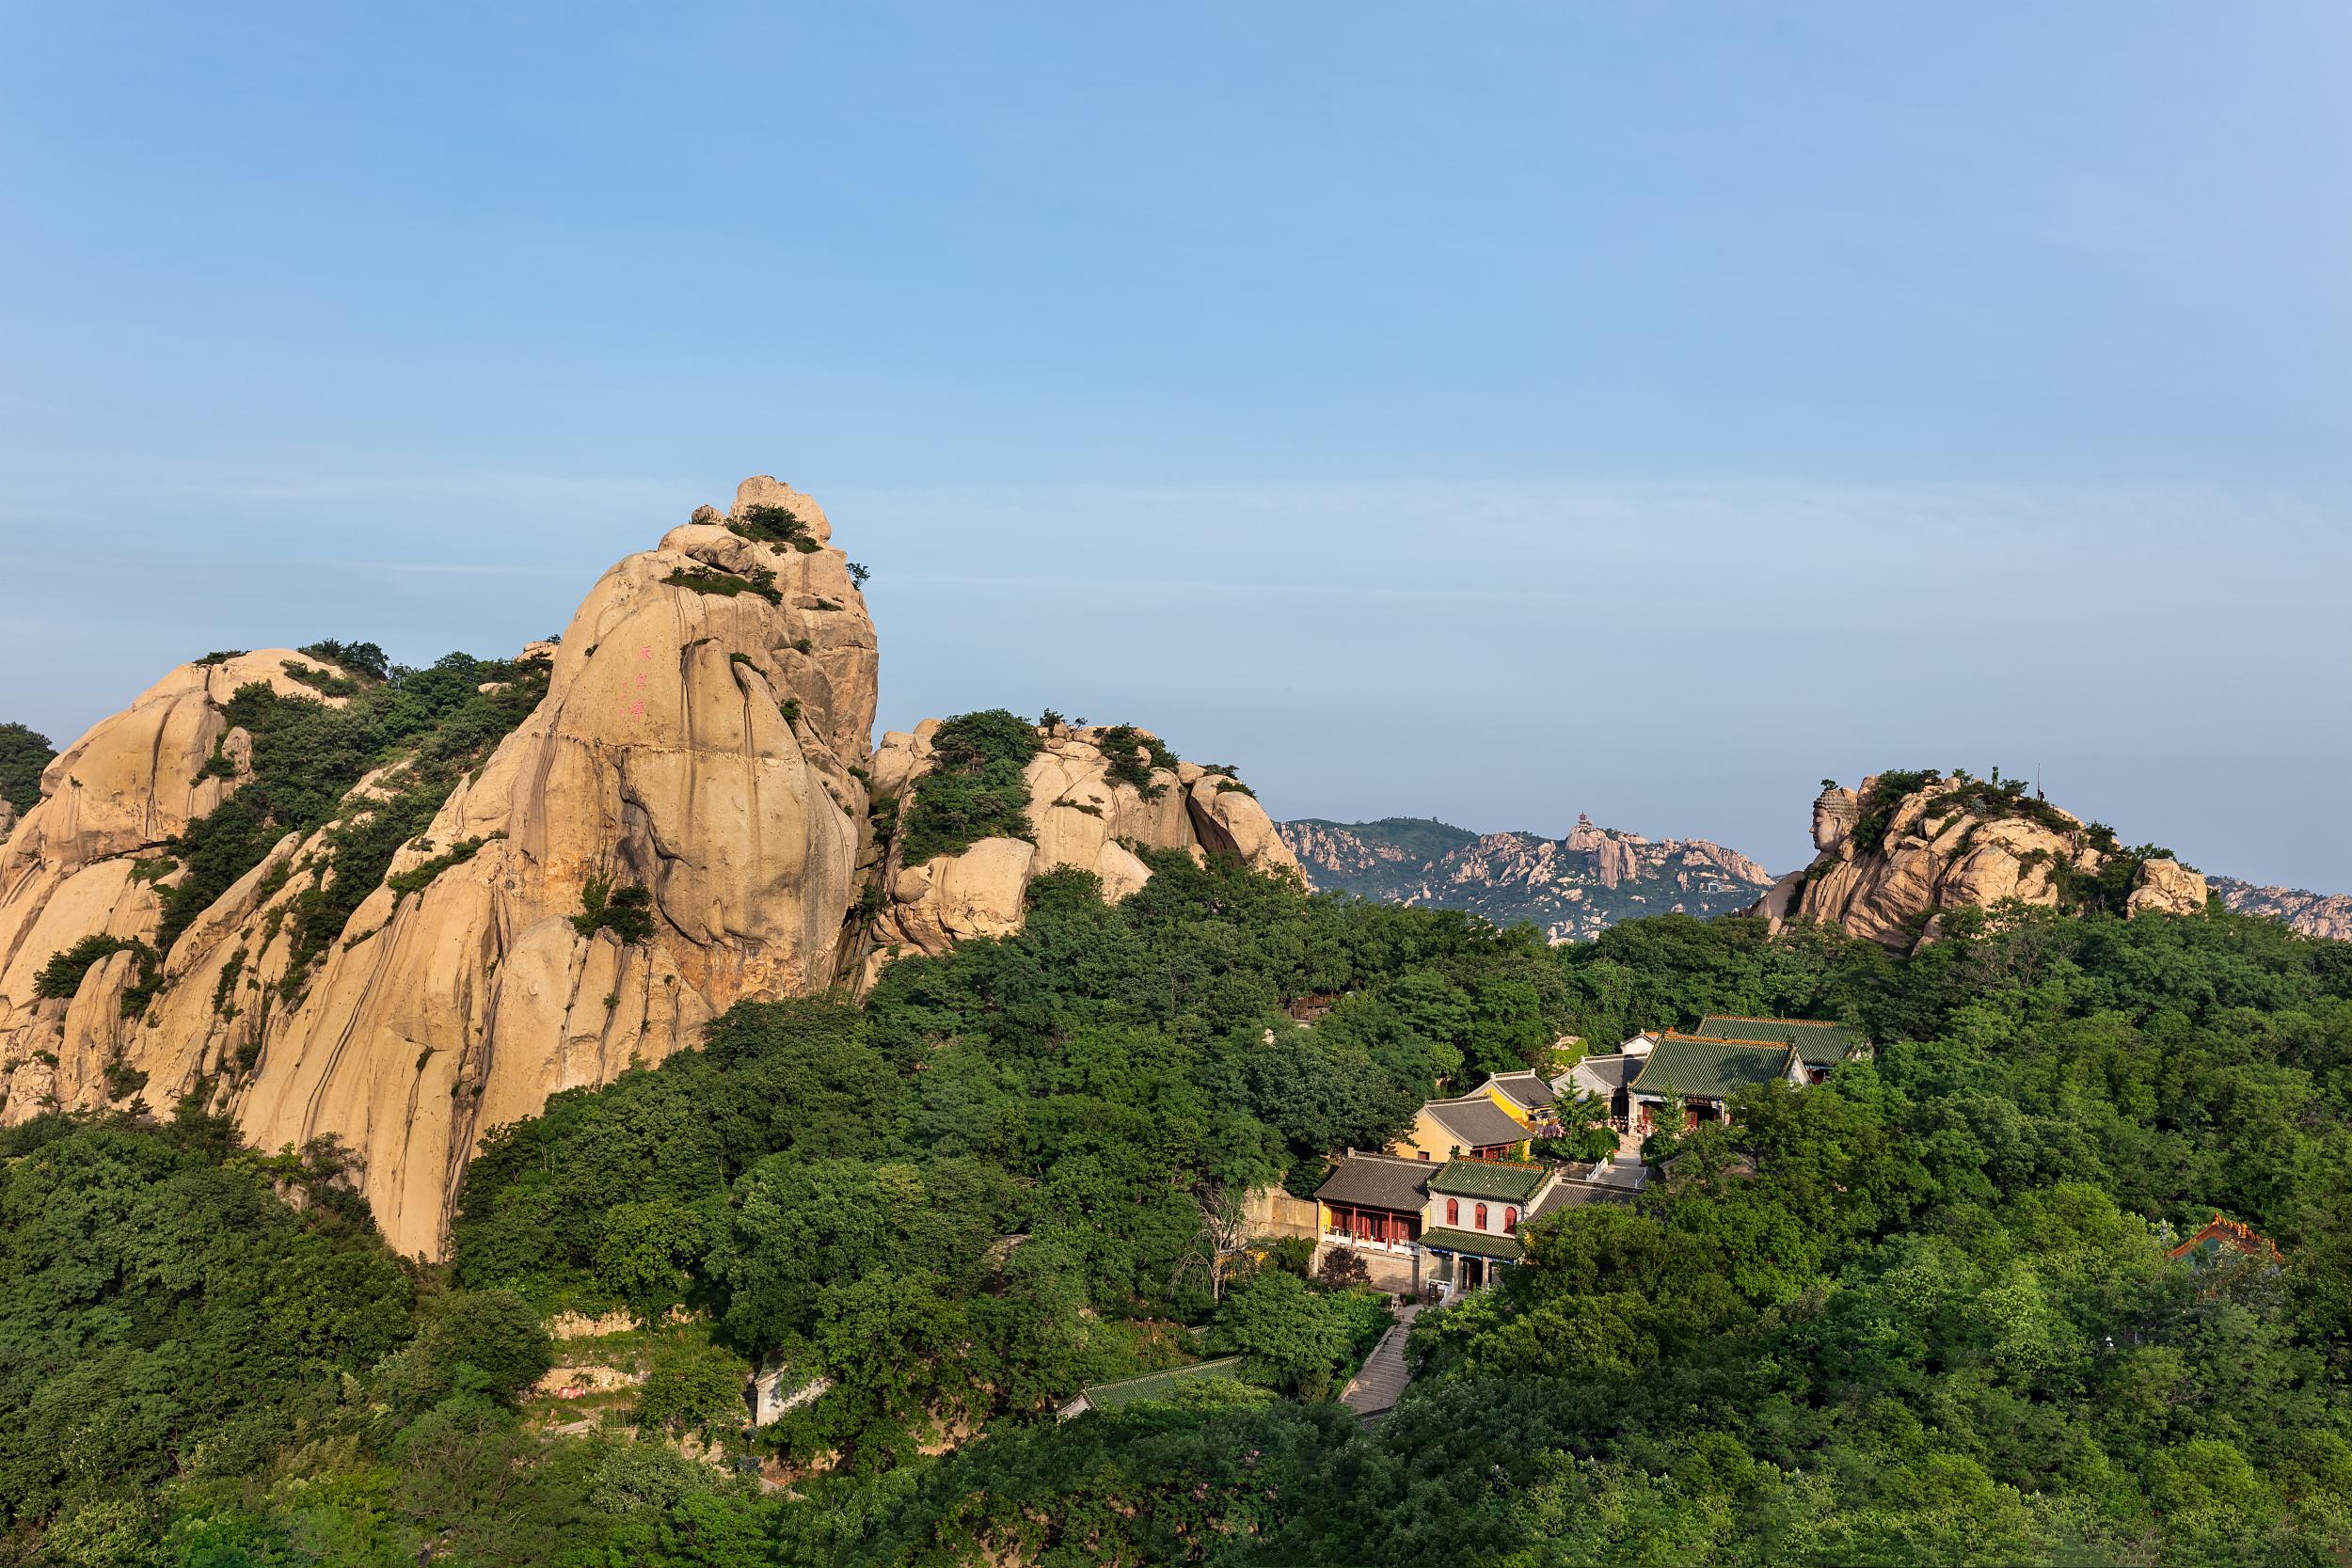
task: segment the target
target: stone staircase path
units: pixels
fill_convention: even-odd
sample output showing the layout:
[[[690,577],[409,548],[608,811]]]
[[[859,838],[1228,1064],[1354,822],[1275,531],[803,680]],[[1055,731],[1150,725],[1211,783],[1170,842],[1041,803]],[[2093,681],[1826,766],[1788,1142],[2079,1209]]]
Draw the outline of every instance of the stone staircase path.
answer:
[[[1420,1309],[1418,1303],[1399,1309],[1399,1322],[1386,1334],[1343,1393],[1342,1400],[1363,1421],[1384,1415],[1396,1402],[1408,1381],[1404,1359],[1405,1340],[1412,1321]]]

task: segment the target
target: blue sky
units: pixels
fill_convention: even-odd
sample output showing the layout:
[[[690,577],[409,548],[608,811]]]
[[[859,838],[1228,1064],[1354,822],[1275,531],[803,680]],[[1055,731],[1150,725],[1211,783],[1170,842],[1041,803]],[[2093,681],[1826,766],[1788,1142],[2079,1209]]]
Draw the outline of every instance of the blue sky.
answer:
[[[65,741],[181,659],[211,648],[356,636],[420,662],[453,646],[496,653],[561,626],[598,570],[754,471],[816,493],[874,579],[886,727],[984,705],[1145,723],[1187,755],[1239,764],[1278,816],[1436,815],[1470,827],[1564,832],[1579,814],[1655,835],[1715,837],[1783,869],[1798,861],[1817,781],[1895,765],[2041,769],[2056,800],[2219,872],[2352,892],[2344,626],[2352,552],[2351,11],[2321,5],[947,7],[89,6],[0,12],[0,655],[18,674],[4,709]]]

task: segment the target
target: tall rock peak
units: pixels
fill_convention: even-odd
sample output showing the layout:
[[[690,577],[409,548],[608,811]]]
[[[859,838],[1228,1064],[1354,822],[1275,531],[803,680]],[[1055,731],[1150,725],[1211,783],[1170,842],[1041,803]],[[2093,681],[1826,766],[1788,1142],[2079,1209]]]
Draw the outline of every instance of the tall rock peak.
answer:
[[[737,1000],[805,993],[835,983],[856,895],[879,662],[874,625],[820,507],[771,477],[747,479],[724,516],[710,507],[603,574],[547,656],[547,696],[449,796],[333,941],[290,980],[300,897],[333,876],[326,830],[282,842],[159,954],[152,1001],[122,1016],[139,953],[118,951],[92,964],[71,997],[39,998],[36,978],[51,958],[94,936],[141,944],[158,934],[170,877],[152,878],[164,846],[250,777],[249,752],[220,711],[237,689],[256,680],[285,695],[344,702],[287,673],[304,656],[274,648],[183,665],[52,763],[42,800],[0,847],[0,1050],[8,1061],[0,1121],[22,1122],[46,1106],[122,1101],[121,1085],[143,1080],[149,1102],[164,1104],[205,1083],[262,1148],[334,1134],[364,1161],[365,1190],[389,1240],[405,1253],[437,1252],[464,1164],[483,1131],[537,1112],[547,1097],[697,1043],[701,1023]],[[346,802],[346,820],[369,807],[365,783]],[[617,897],[622,918],[596,920],[595,903]]]

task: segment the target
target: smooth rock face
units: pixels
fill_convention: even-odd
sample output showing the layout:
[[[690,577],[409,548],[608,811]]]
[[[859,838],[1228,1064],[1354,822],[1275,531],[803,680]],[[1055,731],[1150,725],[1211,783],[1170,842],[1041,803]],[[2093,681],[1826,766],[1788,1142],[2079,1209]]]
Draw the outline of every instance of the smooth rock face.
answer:
[[[912,900],[897,904],[899,938],[929,953],[943,952],[956,941],[970,937],[1003,936],[1020,928],[1024,892],[1038,852],[1032,844],[1012,838],[982,838],[958,855],[936,857],[920,867],[901,871],[894,881],[894,895],[913,893]]]
[[[792,513],[806,526],[812,537],[821,544],[831,541],[830,524],[821,508],[810,498],[797,492],[787,483],[777,481],[773,476],[760,475],[746,479],[739,486],[729,515],[739,519],[754,506],[780,506]]]
[[[240,686],[261,681],[283,695],[317,698],[320,694],[284,674],[287,660],[342,673],[288,649],[263,649],[211,665],[183,664],[139,696],[129,709],[102,721],[49,763],[42,775],[42,799],[25,816],[0,854],[0,889],[14,890],[17,877],[34,861],[62,876],[111,856],[153,849],[217,805],[249,772],[250,740],[230,733],[219,708]],[[238,771],[232,779],[201,775],[218,742]],[[8,942],[6,916],[0,914],[0,952]],[[328,697],[327,704],[340,706],[347,700]]]
[[[699,1043],[699,1026],[737,1000],[807,993],[833,984],[855,876],[866,794],[848,768],[863,764],[874,699],[875,635],[839,550],[804,554],[739,539],[721,527],[687,525],[606,573],[564,632],[547,701],[447,802],[424,836],[436,843],[490,838],[478,854],[386,911],[382,932],[329,959],[298,1014],[271,1040],[239,1109],[249,1134],[265,1148],[336,1130],[370,1162],[369,1195],[386,1232],[403,1251],[437,1251],[464,1163],[483,1130],[537,1112],[550,1092],[608,1082],[628,1067]],[[652,890],[657,935],[641,946],[573,928],[587,880],[598,877]],[[662,579],[707,567],[739,576],[771,570],[783,602],[707,594]],[[430,858],[421,848],[402,850],[394,874]],[[779,711],[787,693],[803,702],[797,723]]]
[[[57,1067],[28,1059],[5,1081],[8,1123],[38,1114],[45,1096],[70,1106],[103,1101],[109,1062],[149,1073],[148,1101],[162,1106],[228,1065],[222,1101],[264,1148],[333,1132],[365,1161],[363,1187],[390,1243],[405,1253],[438,1254],[463,1164],[487,1127],[537,1113],[549,1092],[610,1079],[699,1040],[701,1024],[737,1000],[804,993],[834,983],[856,888],[867,795],[851,768],[866,763],[879,663],[874,630],[842,552],[743,540],[714,521],[684,526],[604,574],[554,646],[549,696],[446,801],[423,839],[488,841],[417,894],[379,888],[360,907],[291,1008],[269,1009],[294,940],[281,912],[308,881],[272,875],[313,847],[291,837],[191,927],[165,960],[169,983],[141,1021],[119,1017],[131,955],[95,966],[72,1002],[31,1004],[30,977],[53,953],[92,932],[151,936],[161,904],[122,856],[154,849],[246,777],[189,784],[218,739],[232,761],[244,755],[215,708],[240,683],[263,678],[287,694],[316,694],[283,678],[278,649],[178,671],[55,760],[44,799],[0,852],[0,1012],[11,1059],[54,1051]],[[643,945],[573,928],[592,876],[651,889],[657,934]],[[816,503],[766,478],[746,482],[736,505],[786,504],[823,541],[832,531]],[[713,570],[739,578],[771,572],[774,606],[755,592],[721,596],[662,579]],[[413,844],[394,858],[395,875],[433,857]]]
[[[1237,789],[1218,787],[1231,783],[1217,775],[1207,775],[1189,785],[1186,802],[1191,823],[1201,845],[1211,852],[1234,855],[1256,871],[1279,866],[1297,871],[1296,858],[1276,830],[1267,814],[1253,797]]]

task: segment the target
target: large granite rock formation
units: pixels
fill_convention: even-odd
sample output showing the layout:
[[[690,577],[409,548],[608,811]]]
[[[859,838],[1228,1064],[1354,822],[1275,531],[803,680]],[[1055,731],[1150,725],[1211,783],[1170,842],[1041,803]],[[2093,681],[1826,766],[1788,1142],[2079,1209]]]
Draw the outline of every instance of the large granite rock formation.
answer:
[[[606,572],[564,629],[544,702],[448,799],[425,834],[405,846],[283,1010],[267,1006],[293,957],[292,904],[326,872],[307,872],[323,835],[289,836],[189,927],[162,958],[163,989],[141,1017],[120,1016],[136,955],[121,951],[93,966],[71,1000],[34,1001],[31,977],[50,957],[91,934],[143,940],[158,931],[159,899],[137,863],[238,786],[248,753],[216,709],[240,684],[264,679],[289,695],[316,695],[285,680],[280,649],[179,670],[52,763],[39,804],[0,851],[0,1035],[9,1060],[3,1118],[125,1098],[113,1087],[143,1072],[150,1102],[165,1104],[206,1080],[262,1148],[334,1133],[363,1161],[362,1185],[387,1235],[404,1253],[437,1252],[464,1164],[482,1131],[538,1111],[549,1092],[594,1084],[696,1042],[702,1022],[738,999],[801,993],[835,983],[856,898],[878,658],[872,622],[820,508],[764,476],[745,483],[726,517],[710,509]],[[590,883],[648,889],[649,940],[576,928]],[[728,529],[757,505],[785,506],[803,521],[807,548]],[[389,883],[464,845],[475,852],[405,894]]]
[[[2207,905],[2203,877],[2169,858],[2139,858],[2120,847],[2112,833],[2010,787],[1928,773],[1870,776],[1854,791],[1828,784],[1814,803],[1813,835],[1818,856],[1809,865],[1778,880],[1750,911],[1779,922],[1796,915],[1840,924],[1848,933],[1901,951],[1939,933],[1939,912],[1993,906],[2007,898],[2047,908],[2080,902],[2091,890],[2128,873],[2120,912],[2200,913]]]

